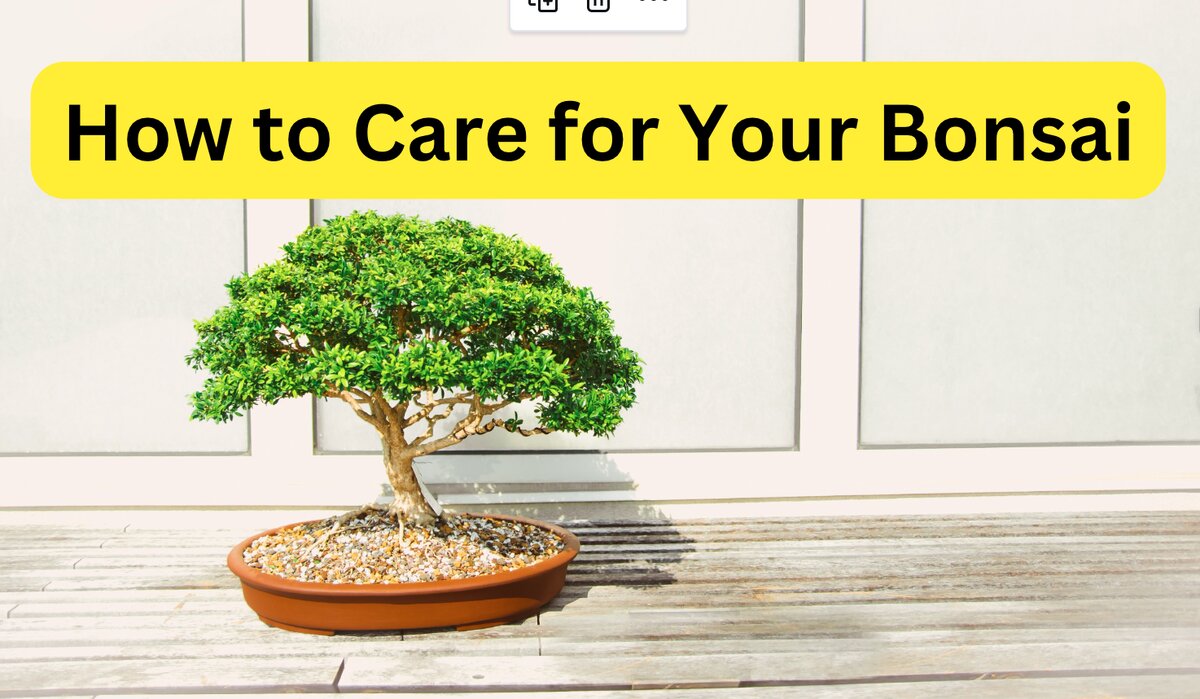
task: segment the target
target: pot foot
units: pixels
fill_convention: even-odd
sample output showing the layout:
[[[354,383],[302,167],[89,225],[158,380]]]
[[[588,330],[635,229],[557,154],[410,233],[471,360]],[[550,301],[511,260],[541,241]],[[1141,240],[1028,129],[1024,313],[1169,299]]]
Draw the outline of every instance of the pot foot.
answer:
[[[312,635],[333,636],[335,632],[333,630],[312,628],[297,626],[278,621],[259,615],[260,620],[267,625],[284,630]]]

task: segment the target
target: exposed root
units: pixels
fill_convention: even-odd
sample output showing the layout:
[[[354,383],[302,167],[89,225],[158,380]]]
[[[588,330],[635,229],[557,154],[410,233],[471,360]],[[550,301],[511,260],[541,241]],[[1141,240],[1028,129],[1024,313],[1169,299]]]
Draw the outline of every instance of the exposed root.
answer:
[[[425,525],[437,521],[440,517],[430,514],[417,513],[412,515],[408,515],[404,512],[399,499],[395,499],[385,508],[381,508],[386,514],[394,519],[397,525],[400,538],[403,539],[406,529],[406,524],[410,522],[414,524]]]
[[[362,516],[371,512],[388,511],[385,507],[376,503],[372,502],[338,516],[331,527],[322,535],[318,538],[309,552],[309,556],[315,558],[319,550],[328,540],[332,536],[340,531],[345,524],[354,519]]]
[[[408,519],[398,505],[396,500],[387,505],[381,505],[373,502],[365,504],[357,509],[339,515],[334,521],[331,527],[315,541],[309,552],[309,557],[316,558],[319,550],[331,537],[338,533],[355,529],[361,527],[354,527],[346,528],[346,524],[355,519],[374,512],[393,518],[397,525],[400,538],[403,539],[406,531],[406,522],[411,520],[414,524],[429,524],[440,519],[440,516],[416,516]]]

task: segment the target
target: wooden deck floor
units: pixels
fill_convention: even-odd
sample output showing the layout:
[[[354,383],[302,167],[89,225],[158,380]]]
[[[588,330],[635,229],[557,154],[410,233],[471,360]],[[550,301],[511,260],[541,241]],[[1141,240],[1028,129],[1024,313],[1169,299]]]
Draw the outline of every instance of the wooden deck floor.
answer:
[[[57,522],[55,513],[7,513],[0,521],[0,696],[311,692],[480,693],[551,691],[565,697],[770,697],[807,699],[1053,697],[1200,697],[1200,513],[1114,513],[703,521],[674,523],[572,522],[585,545],[562,595],[537,617],[520,624],[476,631],[312,637],[267,628],[244,605],[223,560],[230,546],[259,528],[297,519],[292,512],[246,513],[201,512],[155,518],[139,512],[72,513],[71,522]]]

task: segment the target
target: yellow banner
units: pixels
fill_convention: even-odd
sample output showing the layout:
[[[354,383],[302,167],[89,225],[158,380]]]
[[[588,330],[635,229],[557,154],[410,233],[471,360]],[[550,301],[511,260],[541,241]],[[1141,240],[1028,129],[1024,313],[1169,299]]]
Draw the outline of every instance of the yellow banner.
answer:
[[[1165,89],[1155,71],[1139,63],[60,63],[49,66],[36,78],[32,92],[32,171],[42,190],[62,198],[1120,198],[1145,196],[1156,188],[1165,170]]]

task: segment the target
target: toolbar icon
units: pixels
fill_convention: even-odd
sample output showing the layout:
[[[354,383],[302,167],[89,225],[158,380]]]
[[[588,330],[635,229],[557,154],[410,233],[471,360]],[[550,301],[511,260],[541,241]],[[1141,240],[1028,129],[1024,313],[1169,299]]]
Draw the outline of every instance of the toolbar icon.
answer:
[[[587,0],[587,9],[591,12],[608,12],[610,8],[610,0]]]
[[[528,0],[529,6],[536,6],[540,12],[557,12],[558,8],[558,0]]]

